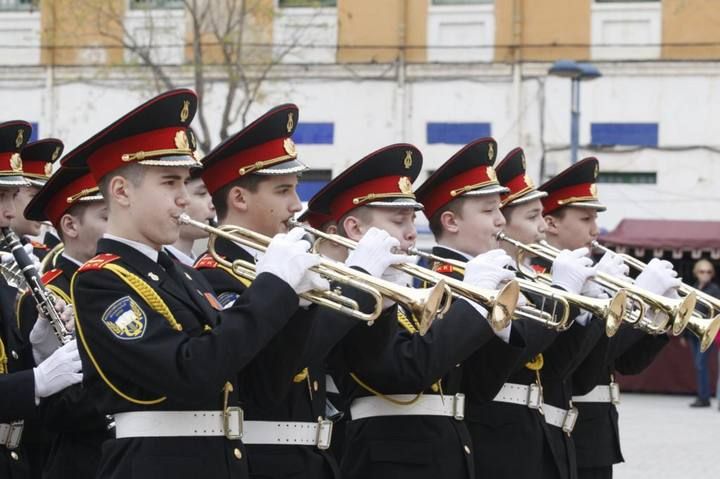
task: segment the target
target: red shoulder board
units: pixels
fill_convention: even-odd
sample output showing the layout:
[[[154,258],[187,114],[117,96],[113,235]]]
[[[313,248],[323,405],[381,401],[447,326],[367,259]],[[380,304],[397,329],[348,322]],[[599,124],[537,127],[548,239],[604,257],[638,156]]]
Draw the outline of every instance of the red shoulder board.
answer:
[[[454,269],[452,265],[446,264],[439,264],[441,265],[437,265],[434,269],[434,271],[440,273],[445,274],[454,272]]]
[[[195,269],[201,269],[216,268],[218,264],[213,258],[210,254],[205,254],[200,258],[198,259],[194,266]]]
[[[102,269],[105,265],[110,263],[120,258],[120,256],[112,254],[106,253],[98,255],[84,263],[79,269],[78,272],[89,271],[94,270],[98,270]]]
[[[531,265],[532,268],[536,273],[543,274],[547,272],[547,269],[541,265],[534,264],[536,265]]]
[[[48,250],[50,248],[45,244],[34,240],[30,240],[32,241],[30,242],[33,248],[38,249],[44,250]]]
[[[54,269],[48,271],[42,275],[41,279],[42,283],[46,285],[50,283],[55,279],[61,275],[62,275],[62,270],[58,268],[54,268]]]

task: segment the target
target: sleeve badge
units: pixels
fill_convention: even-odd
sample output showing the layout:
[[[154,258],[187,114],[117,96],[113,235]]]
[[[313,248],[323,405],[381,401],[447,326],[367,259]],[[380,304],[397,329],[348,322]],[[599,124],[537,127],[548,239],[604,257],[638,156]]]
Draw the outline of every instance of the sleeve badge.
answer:
[[[113,303],[106,309],[101,318],[103,322],[112,333],[113,335],[122,340],[133,340],[140,339],[144,334],[147,322],[147,316],[138,304],[130,296],[124,296]]]
[[[240,294],[233,292],[224,292],[217,297],[217,299],[224,309],[226,309],[233,306],[234,304],[240,296]]]

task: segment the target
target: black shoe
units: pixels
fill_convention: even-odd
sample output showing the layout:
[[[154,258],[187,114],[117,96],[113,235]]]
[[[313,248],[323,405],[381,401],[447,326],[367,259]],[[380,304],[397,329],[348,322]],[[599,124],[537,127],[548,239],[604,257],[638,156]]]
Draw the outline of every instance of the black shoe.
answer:
[[[710,407],[710,401],[707,399],[703,399],[697,398],[694,402],[690,404],[690,407],[696,408],[705,407]]]

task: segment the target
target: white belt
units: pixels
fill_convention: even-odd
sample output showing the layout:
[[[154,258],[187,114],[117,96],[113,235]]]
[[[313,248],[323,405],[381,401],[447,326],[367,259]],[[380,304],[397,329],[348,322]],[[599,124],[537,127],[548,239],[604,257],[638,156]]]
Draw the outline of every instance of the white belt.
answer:
[[[541,392],[540,387],[536,384],[525,385],[512,383],[505,383],[492,401],[522,405],[532,409],[540,409],[542,402]]]
[[[573,402],[580,402],[611,403],[616,405],[620,403],[620,389],[618,383],[613,382],[608,385],[601,385],[597,386],[587,394],[580,396],[573,396],[572,398]]]
[[[453,396],[444,397],[439,395],[423,395],[410,404],[397,404],[386,399],[407,403],[413,401],[418,396],[412,395],[399,394],[380,397],[375,396],[358,398],[353,401],[350,408],[351,416],[353,420],[361,419],[370,417],[387,416],[416,415],[445,416],[452,417],[458,420],[464,420],[465,398],[464,394],[457,394]]]
[[[322,450],[330,448],[333,425],[332,421],[323,419],[315,423],[305,422],[283,422],[261,421],[245,421],[242,439],[244,444],[283,445],[310,445]]]
[[[3,446],[9,449],[13,449],[17,448],[20,442],[24,426],[24,421],[15,421],[10,423],[0,423],[0,446]]]
[[[562,409],[557,407],[546,404],[543,404],[542,408],[545,418],[546,423],[553,426],[561,428],[566,433],[570,435],[575,425],[579,411],[574,406],[569,410]]]
[[[143,411],[119,413],[114,414],[116,434],[116,438],[143,437],[180,437],[195,436],[199,437],[224,436],[230,439],[241,439],[243,431],[243,410],[234,406],[224,411]]]

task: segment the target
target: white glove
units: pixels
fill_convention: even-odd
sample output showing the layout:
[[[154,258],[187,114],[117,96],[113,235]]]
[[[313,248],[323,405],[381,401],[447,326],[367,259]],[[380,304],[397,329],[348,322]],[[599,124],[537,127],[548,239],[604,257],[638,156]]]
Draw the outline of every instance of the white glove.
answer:
[[[388,267],[382,275],[381,278],[397,285],[405,287],[412,286],[413,281],[412,276],[396,268]],[[383,295],[383,309],[386,309],[395,304],[395,301]]]
[[[587,280],[584,284],[581,290],[580,294],[587,297],[601,299],[606,299],[610,297],[608,293],[599,284],[592,280]]]
[[[300,294],[310,291],[326,291],[330,289],[330,285],[328,281],[317,273],[313,271],[308,271],[302,278],[299,285],[295,288],[297,293]],[[300,298],[299,303],[299,307],[308,308],[312,303],[304,298]]]
[[[306,241],[301,239],[305,233],[301,228],[294,228],[289,233],[276,235],[269,244],[267,250],[258,261],[256,265],[256,274],[266,273],[273,274],[285,282],[298,294],[304,293],[316,287],[328,289],[328,285],[326,280],[318,281],[319,276],[308,275],[309,269],[317,265],[321,261],[319,256],[307,252],[311,245]]]
[[[32,243],[28,243],[24,245],[23,244],[23,248],[27,254],[35,269],[39,274],[41,270],[41,263],[38,257],[34,253],[34,249]]]
[[[36,398],[42,398],[47,397],[81,381],[83,377],[81,363],[76,340],[72,340],[57,350],[33,370],[35,381],[35,394]]]
[[[500,284],[511,280],[515,278],[515,272],[505,268],[513,263],[512,258],[501,249],[495,249],[479,255],[468,262],[465,269],[464,282],[482,288],[496,290]]]
[[[47,319],[43,314],[38,313],[36,321],[30,333],[29,338],[32,345],[35,364],[40,364],[52,354],[60,345],[54,330]],[[69,333],[74,332],[74,313],[71,305],[67,305],[62,299],[57,299],[54,306]],[[26,299],[32,301],[32,298]]]
[[[592,259],[587,256],[589,252],[588,248],[581,248],[574,250],[562,250],[557,256],[553,262],[551,270],[553,284],[561,287],[567,291],[576,294],[580,293],[587,280],[595,275],[595,268],[592,267]]]
[[[638,276],[635,281],[635,285],[642,289],[646,290],[659,295],[669,294],[669,290],[678,288],[681,284],[681,280],[677,276],[677,272],[674,271],[672,263],[655,258],[650,261],[645,269]]]
[[[622,279],[626,279],[629,272],[629,267],[625,262],[621,256],[611,252],[606,252],[597,264],[596,269],[597,271]]]
[[[402,263],[409,261],[407,255],[394,253],[394,250],[400,246],[400,242],[391,236],[384,230],[373,227],[371,227],[363,236],[358,243],[357,247],[350,252],[345,262],[347,266],[351,266],[359,267],[373,276],[380,277],[390,265]]]

